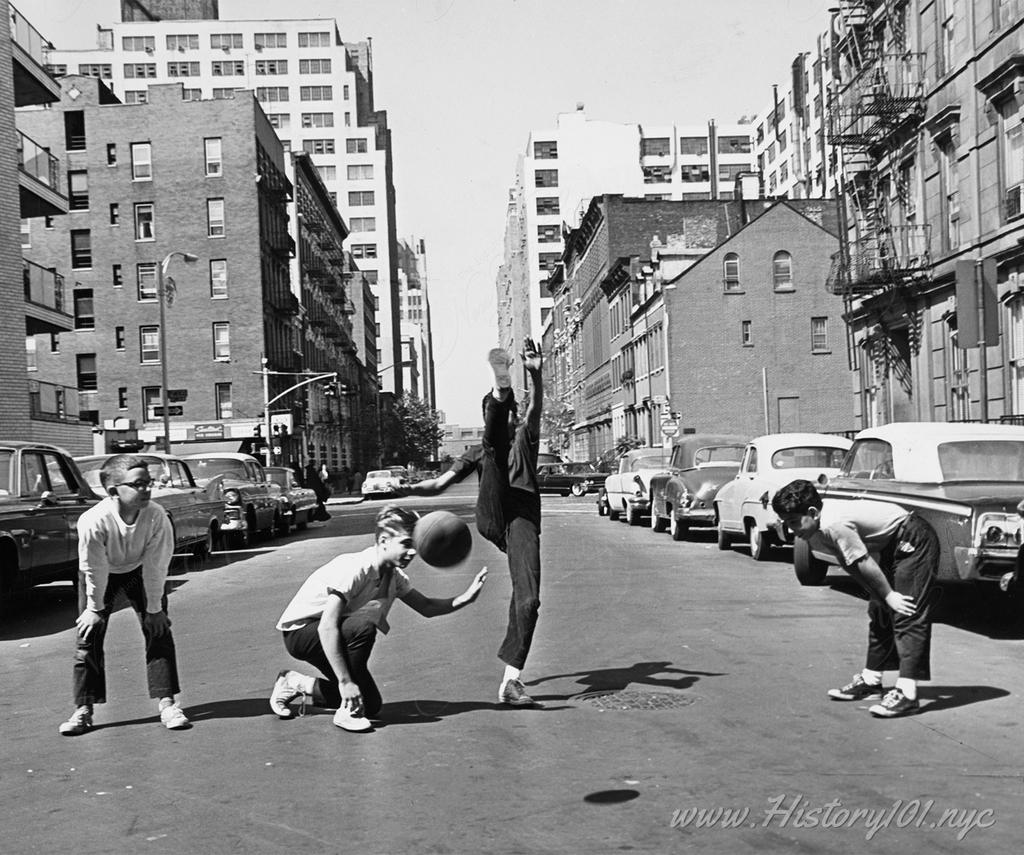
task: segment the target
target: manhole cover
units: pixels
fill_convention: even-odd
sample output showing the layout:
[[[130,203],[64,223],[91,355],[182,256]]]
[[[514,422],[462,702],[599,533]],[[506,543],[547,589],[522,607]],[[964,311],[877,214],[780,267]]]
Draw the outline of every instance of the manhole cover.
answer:
[[[692,704],[695,698],[678,693],[664,693],[639,691],[628,690],[611,690],[586,693],[577,696],[572,700],[603,710],[657,710],[681,708]]]

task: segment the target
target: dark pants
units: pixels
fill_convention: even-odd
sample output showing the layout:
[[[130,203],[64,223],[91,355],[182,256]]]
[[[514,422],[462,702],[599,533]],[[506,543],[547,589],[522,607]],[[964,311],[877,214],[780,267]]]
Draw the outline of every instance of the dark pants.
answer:
[[[88,641],[76,636],[76,647],[73,671],[73,688],[75,705],[106,703],[104,644],[107,626],[116,595],[122,591],[140,620],[144,638],[149,694],[151,698],[172,697],[180,692],[173,635],[169,628],[162,636],[154,637],[141,620],[147,609],[141,567],[127,573],[109,575],[101,614],[105,621],[91,631]],[[80,613],[85,610],[86,603],[84,579],[80,578],[78,603]],[[167,598],[165,594],[161,601],[162,610],[167,611]]]
[[[512,398],[500,403],[489,393],[484,399],[484,454],[481,460],[479,492],[476,511],[477,527],[482,535],[506,553],[512,584],[512,592],[506,636],[498,652],[499,659],[512,667],[523,668],[530,649],[540,607],[539,593],[541,572],[539,540],[539,496],[509,486],[509,456],[532,454],[525,430],[521,429],[512,436],[509,421]]]
[[[936,591],[934,580],[940,549],[937,537],[931,525],[912,513],[904,523],[896,536],[880,557],[880,566],[893,590],[915,600],[917,607],[913,616],[895,614],[887,604],[872,597],[868,605],[869,637],[866,668],[877,671],[898,670],[900,677],[921,680],[930,680],[931,615]]]
[[[382,705],[382,697],[368,669],[368,662],[376,637],[377,627],[368,617],[356,614],[342,617],[340,627],[343,641],[342,652],[351,677],[362,693],[364,714],[368,717],[373,717],[379,712]],[[320,620],[317,620],[298,629],[283,632],[284,644],[290,655],[317,668],[325,677],[315,679],[312,700],[315,707],[336,708],[341,705],[341,695],[337,678],[323,648],[319,635]]]

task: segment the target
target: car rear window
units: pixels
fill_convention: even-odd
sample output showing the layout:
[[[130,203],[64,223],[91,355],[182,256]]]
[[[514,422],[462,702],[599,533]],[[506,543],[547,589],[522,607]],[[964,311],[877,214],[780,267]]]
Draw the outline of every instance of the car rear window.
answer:
[[[636,471],[642,469],[659,468],[664,466],[667,461],[667,456],[663,453],[645,455],[634,458],[631,465],[631,470]]]
[[[938,444],[938,457],[943,480],[1000,481],[1024,481],[1024,441],[1002,440],[965,440]]]
[[[378,470],[376,471],[371,471],[367,476],[368,478],[379,479],[384,479],[390,476],[390,470]]]
[[[771,463],[773,469],[814,468],[839,468],[842,464],[846,453],[846,449],[824,446],[801,446],[781,449],[772,454]]]
[[[744,446],[738,445],[731,445],[729,446],[711,446],[698,449],[694,454],[694,466],[706,463],[719,462],[734,462],[739,463],[742,458]]]
[[[214,459],[196,459],[188,461],[196,483],[201,486],[205,486],[211,478],[217,475],[226,475],[242,480],[250,480],[243,461],[237,461],[229,459]]]

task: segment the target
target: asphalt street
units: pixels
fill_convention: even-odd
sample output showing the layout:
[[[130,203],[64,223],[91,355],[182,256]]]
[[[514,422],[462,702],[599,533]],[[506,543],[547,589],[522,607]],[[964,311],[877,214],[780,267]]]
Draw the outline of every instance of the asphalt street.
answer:
[[[397,602],[370,661],[385,699],[382,726],[365,735],[342,732],[321,709],[285,722],[273,716],[266,701],[277,671],[293,665],[273,624],[305,576],[331,556],[369,546],[379,501],[332,507],[333,520],[243,552],[217,553],[205,564],[175,563],[170,601],[190,731],[165,731],[146,695],[141,635],[130,612],[114,614],[107,637],[108,703],[97,708],[95,731],[75,739],[58,736],[57,725],[68,716],[75,607],[69,585],[36,589],[19,616],[1,626],[0,852],[6,853],[414,853],[687,852],[717,853],[1010,852],[1024,844],[1023,620],[995,598],[961,590],[945,590],[933,643],[933,682],[922,685],[922,713],[899,720],[874,720],[863,703],[833,703],[824,694],[860,669],[866,640],[865,603],[847,577],[837,571],[823,588],[801,588],[784,552],[755,564],[742,548],[720,553],[710,532],[677,544],[666,535],[597,517],[593,498],[544,498],[542,607],[539,628],[524,680],[541,709],[508,709],[496,703],[501,666],[495,654],[503,635],[510,589],[504,556],[478,537],[466,563],[445,571],[414,561],[408,573],[424,594],[455,596],[483,564],[492,572],[479,602],[453,615],[427,620]],[[465,484],[439,498],[406,501],[419,509],[448,508],[472,521],[473,489]]]

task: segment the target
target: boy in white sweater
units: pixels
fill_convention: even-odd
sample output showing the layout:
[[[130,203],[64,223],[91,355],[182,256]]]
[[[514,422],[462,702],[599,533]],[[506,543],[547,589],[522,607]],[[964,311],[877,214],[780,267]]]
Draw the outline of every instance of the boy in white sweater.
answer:
[[[164,509],[150,500],[152,481],[145,459],[123,454],[110,457],[101,469],[100,479],[109,496],[81,515],[77,525],[80,575],[79,604],[81,612],[76,621],[77,643],[73,671],[75,710],[70,719],[60,725],[59,733],[70,736],[81,735],[92,729],[93,704],[106,702],[104,654],[103,648],[108,617],[117,594],[122,590],[139,617],[144,637],[150,697],[158,699],[161,722],[170,730],[189,727],[189,721],[174,699],[179,689],[175,650],[164,587],[173,550],[173,529]]]

